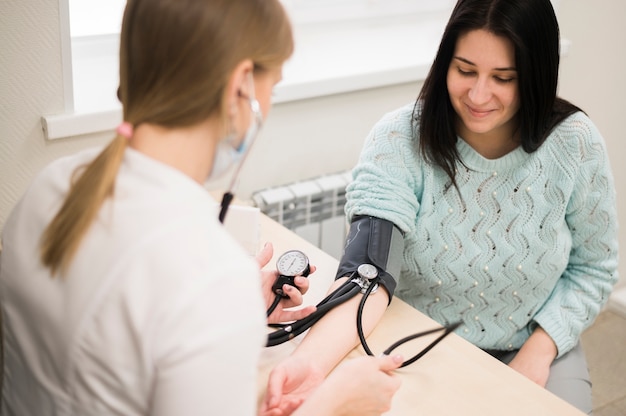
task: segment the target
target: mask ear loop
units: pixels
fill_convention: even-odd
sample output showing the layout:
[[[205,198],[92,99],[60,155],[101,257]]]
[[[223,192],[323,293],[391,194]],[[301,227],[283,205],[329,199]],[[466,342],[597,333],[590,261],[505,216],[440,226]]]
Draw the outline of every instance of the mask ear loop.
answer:
[[[241,152],[245,152],[237,165],[227,192],[224,193],[220,206],[219,221],[223,223],[229,206],[234,197],[233,191],[240,172],[241,168],[244,163],[247,156],[250,152],[250,149],[255,141],[259,131],[263,123],[263,118],[259,102],[255,97],[255,89],[252,71],[248,72],[248,80],[250,87],[250,94],[246,97],[243,93],[239,92],[239,96],[249,100],[251,111],[251,123],[242,142],[236,151]]]

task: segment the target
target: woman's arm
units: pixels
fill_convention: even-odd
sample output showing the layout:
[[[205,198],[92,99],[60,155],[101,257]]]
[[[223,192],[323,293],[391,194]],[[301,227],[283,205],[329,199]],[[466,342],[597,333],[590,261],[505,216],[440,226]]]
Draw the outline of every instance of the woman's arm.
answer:
[[[537,327],[510,363],[509,366],[544,388],[546,384],[550,373],[550,367],[558,353],[556,345],[552,339],[541,327]]]
[[[400,386],[400,379],[392,373],[403,361],[403,357],[397,356],[369,357],[359,357],[342,364],[324,382],[295,412],[293,416],[378,416],[390,410],[392,397]]]
[[[570,155],[570,163],[562,162],[571,178],[573,189],[568,201],[565,219],[571,234],[572,243],[567,266],[546,302],[532,319],[547,332],[558,348],[557,356],[561,356],[576,345],[583,330],[592,324],[602,307],[606,303],[614,285],[618,279],[617,263],[618,248],[616,195],[613,178],[605,145],[602,137],[592,122],[580,112],[564,124],[562,135],[567,138],[561,142],[566,148],[566,154]]]
[[[353,171],[354,180],[347,187],[346,216],[351,220],[358,216],[373,217],[394,225],[402,234],[413,228],[416,214],[419,208],[418,196],[422,185],[420,163],[415,152],[415,142],[411,129],[413,103],[386,115],[376,124],[366,139],[358,164]],[[294,353],[274,369],[270,376],[265,405],[271,407],[286,401],[297,403],[310,394],[335,367],[359,342],[356,324],[357,311],[362,295],[358,295],[333,309],[311,328]],[[368,298],[363,313],[363,331],[365,335],[369,334],[381,319],[393,294],[386,291],[387,287],[382,284],[380,289]],[[355,271],[353,267],[365,263],[376,264],[379,273],[389,272],[389,258],[386,251],[383,256],[374,256],[377,261],[373,261],[367,248],[356,250],[351,266],[340,271],[339,276],[344,276]],[[399,272],[402,262],[402,249],[400,255],[391,257],[394,268]],[[337,280],[330,289],[330,293],[347,280],[343,277]],[[392,228],[385,227],[389,233],[385,236],[394,241]],[[355,234],[349,236],[348,245],[354,248],[360,246],[351,242]],[[383,283],[388,275],[380,275]],[[393,291],[394,284],[390,284],[388,290]]]
[[[358,295],[331,310],[317,323],[312,327],[292,355],[275,367],[271,372],[264,404],[264,409],[283,408],[295,408],[311,395],[338,363],[358,344],[359,340],[356,329],[356,315],[361,296]],[[384,290],[380,290],[375,294],[369,297],[363,312],[363,326],[365,334],[369,334],[381,318],[386,309],[389,299],[388,294]],[[347,279],[343,278],[336,281],[332,287],[331,291],[343,283]]]

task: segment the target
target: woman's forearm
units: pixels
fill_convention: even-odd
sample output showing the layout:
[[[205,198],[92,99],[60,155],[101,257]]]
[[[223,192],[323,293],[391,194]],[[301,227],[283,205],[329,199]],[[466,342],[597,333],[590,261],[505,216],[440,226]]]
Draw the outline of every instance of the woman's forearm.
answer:
[[[558,351],[556,344],[542,327],[538,326],[531,335],[522,347],[525,352],[530,354],[540,361],[551,363],[556,358]]]
[[[363,295],[358,295],[331,310],[317,323],[311,328],[293,354],[301,358],[308,359],[315,363],[316,367],[325,374],[329,373],[359,342],[356,326],[357,309]],[[382,287],[374,294],[369,296],[364,309],[362,318],[364,334],[370,333],[382,317],[388,305],[389,297],[387,293]],[[346,278],[337,280],[330,290],[333,290],[344,282]]]
[[[548,379],[550,372],[550,366],[558,354],[558,350],[556,345],[552,339],[543,328],[537,327],[510,363],[509,366],[544,388]]]

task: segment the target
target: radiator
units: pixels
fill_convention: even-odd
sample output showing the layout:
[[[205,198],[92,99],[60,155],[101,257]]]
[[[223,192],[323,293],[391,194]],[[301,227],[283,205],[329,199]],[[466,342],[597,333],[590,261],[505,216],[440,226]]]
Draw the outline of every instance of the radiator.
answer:
[[[255,205],[265,214],[337,259],[341,258],[347,229],[344,211],[346,186],[351,180],[351,172],[347,171],[271,188],[258,191],[252,194],[252,199]]]

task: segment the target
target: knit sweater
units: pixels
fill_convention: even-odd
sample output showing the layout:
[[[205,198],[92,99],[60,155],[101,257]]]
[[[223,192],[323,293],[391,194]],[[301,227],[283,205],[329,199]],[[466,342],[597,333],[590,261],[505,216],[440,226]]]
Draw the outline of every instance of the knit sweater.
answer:
[[[614,184],[603,138],[589,118],[581,112],[572,115],[560,123],[537,151],[528,154],[520,147],[498,159],[485,159],[460,137],[456,145],[463,163],[457,165],[457,192],[443,170],[428,163],[419,154],[412,122],[414,102],[384,116],[373,129],[367,139],[347,190],[346,216],[368,215],[392,221],[404,234],[404,262],[395,295],[442,324],[463,321],[457,333],[483,349],[510,350],[519,349],[539,324],[553,339],[561,356],[575,346],[583,330],[593,322],[617,280],[617,217]]]

